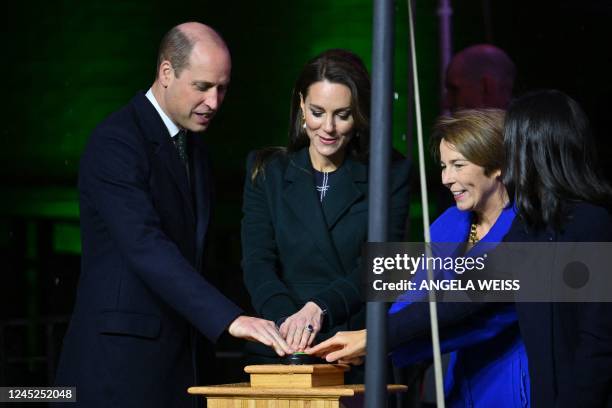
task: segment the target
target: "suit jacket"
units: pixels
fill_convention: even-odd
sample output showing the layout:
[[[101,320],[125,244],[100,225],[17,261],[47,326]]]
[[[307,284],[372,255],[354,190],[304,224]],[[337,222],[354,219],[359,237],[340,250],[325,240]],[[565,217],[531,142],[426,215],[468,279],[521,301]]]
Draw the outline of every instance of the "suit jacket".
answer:
[[[210,184],[204,147],[196,135],[190,135],[192,191],[187,172],[170,140],[167,129],[155,109],[142,93],[138,93],[128,105],[110,116],[93,131],[80,162],[79,183],[82,244],[82,267],[74,312],[65,338],[56,380],[56,384],[77,386],[78,405],[90,407],[135,406],[160,407],[193,406],[193,397],[187,396],[186,387],[196,384],[194,355],[195,329],[204,335],[213,342],[242,311],[215,288],[201,275],[202,255],[210,211]]]
[[[275,321],[294,314],[309,300],[313,300],[327,311],[323,329],[317,341],[330,336],[339,330],[362,329],[365,323],[364,299],[361,295],[361,280],[359,262],[362,246],[367,241],[368,209],[368,177],[367,166],[348,157],[334,175],[331,189],[321,204],[315,187],[314,176],[307,147],[295,153],[278,153],[271,158],[254,182],[250,178],[255,154],[250,154],[247,163],[247,177],[245,182],[242,230],[243,261],[244,279],[255,309],[260,316]],[[392,240],[402,240],[409,203],[408,190],[409,162],[405,159],[394,162],[391,169],[389,235]]]
[[[519,333],[518,320],[514,305],[498,303],[462,321],[458,321],[451,327],[444,327],[440,333],[440,345],[442,353],[451,352],[451,358],[445,380],[445,389],[447,397],[447,407],[528,407],[529,380],[527,358],[524,345]],[[464,255],[463,247],[468,237],[472,220],[472,213],[452,207],[445,211],[431,226],[431,240],[435,243],[444,243],[433,247],[434,255],[440,257],[455,256],[466,256],[475,257],[494,248],[503,238],[511,227],[515,214],[514,209],[510,206],[504,209],[491,229],[479,242]],[[393,361],[395,365],[402,366],[432,358],[431,338],[429,334],[408,342],[402,339],[394,339],[394,343],[402,345],[393,350]],[[415,303],[395,302],[390,309],[390,325],[409,325],[413,319]],[[456,279],[457,275],[451,270],[448,275],[440,278],[447,279]],[[398,319],[396,313],[403,318]]]
[[[533,407],[612,407],[612,303],[516,303],[521,333],[526,345],[531,381],[531,399]],[[568,216],[560,232],[545,230],[536,231],[527,229],[522,221],[517,217],[505,240],[513,242],[612,242],[612,216],[608,210],[586,203],[569,203]]]

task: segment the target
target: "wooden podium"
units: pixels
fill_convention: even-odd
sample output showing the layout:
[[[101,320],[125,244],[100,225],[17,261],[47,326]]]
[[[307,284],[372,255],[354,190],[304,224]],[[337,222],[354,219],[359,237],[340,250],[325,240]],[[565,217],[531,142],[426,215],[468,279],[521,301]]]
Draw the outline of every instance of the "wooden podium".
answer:
[[[250,376],[250,383],[241,383],[210,386],[189,387],[188,392],[195,395],[203,395],[207,400],[207,408],[320,408],[361,407],[363,403],[364,385],[344,385],[344,372],[350,368],[346,365],[334,364],[316,364],[314,365],[258,365],[246,366],[245,370]],[[388,385],[388,392],[405,392],[407,387],[403,385]]]

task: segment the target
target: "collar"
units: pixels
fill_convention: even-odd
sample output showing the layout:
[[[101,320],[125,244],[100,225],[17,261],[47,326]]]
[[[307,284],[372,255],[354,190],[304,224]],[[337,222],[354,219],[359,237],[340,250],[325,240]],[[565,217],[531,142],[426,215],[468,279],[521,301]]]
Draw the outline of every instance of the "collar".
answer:
[[[462,211],[453,206],[445,211],[431,226],[431,242],[458,243],[463,242],[466,236],[469,232],[473,215],[471,211]],[[494,243],[501,242],[509,230],[511,226],[516,214],[512,204],[505,207],[496,221],[486,235],[481,238],[479,242],[485,242]]]
[[[307,176],[311,181],[314,174],[314,170],[311,163],[307,146],[289,155],[289,165],[285,174],[285,179],[291,181],[300,175]],[[367,182],[367,173],[368,167],[364,164],[354,160],[347,155],[343,163],[335,172],[338,174],[349,174],[353,181],[358,182]]]
[[[158,103],[152,91],[152,88],[150,88],[145,95],[152,104],[160,116],[166,127],[171,137],[175,137],[179,133],[180,129],[166,114]]]

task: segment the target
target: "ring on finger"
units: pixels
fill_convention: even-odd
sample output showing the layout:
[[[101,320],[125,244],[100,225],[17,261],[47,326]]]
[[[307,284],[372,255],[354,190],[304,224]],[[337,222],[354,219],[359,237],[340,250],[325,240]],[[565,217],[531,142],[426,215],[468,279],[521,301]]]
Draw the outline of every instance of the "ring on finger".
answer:
[[[309,332],[312,333],[314,332],[314,327],[310,324],[308,324],[305,329]]]

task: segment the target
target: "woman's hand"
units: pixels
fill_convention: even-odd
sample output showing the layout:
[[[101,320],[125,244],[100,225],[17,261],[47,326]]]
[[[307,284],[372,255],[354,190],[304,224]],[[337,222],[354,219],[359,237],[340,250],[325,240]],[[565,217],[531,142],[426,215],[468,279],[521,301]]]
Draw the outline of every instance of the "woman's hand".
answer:
[[[329,362],[333,362],[337,360],[342,363],[346,363],[358,365],[364,362],[362,358],[366,353],[366,330],[339,332],[332,337],[311,348],[305,349],[306,353],[324,358]]]
[[[303,351],[306,347],[310,345],[321,328],[322,320],[322,311],[320,307],[313,302],[307,302],[300,310],[286,319],[281,325],[279,331],[289,346],[298,351]]]

